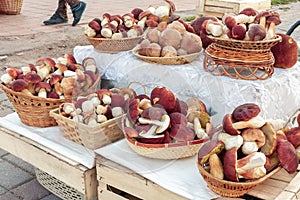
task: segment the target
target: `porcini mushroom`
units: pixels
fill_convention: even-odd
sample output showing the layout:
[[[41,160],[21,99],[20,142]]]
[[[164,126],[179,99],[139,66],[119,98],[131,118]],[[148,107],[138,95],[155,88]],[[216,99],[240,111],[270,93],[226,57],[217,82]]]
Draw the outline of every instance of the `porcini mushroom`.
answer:
[[[170,123],[170,117],[166,114],[162,116],[160,120],[156,120],[148,119],[141,117],[138,118],[138,121],[142,124],[149,124],[154,125],[156,126],[155,133],[158,134],[163,132],[169,127]]]

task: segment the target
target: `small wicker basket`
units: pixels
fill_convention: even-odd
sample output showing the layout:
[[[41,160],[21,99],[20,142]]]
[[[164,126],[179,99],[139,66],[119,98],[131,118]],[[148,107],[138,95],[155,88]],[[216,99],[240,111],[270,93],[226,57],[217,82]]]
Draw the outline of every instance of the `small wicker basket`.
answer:
[[[253,41],[240,40],[224,38],[219,37],[209,36],[207,37],[210,39],[219,46],[225,49],[237,50],[250,51],[260,52],[269,51],[271,47],[272,47],[282,40],[281,36],[277,35],[276,36],[276,37],[272,39],[267,40]]]
[[[197,162],[198,167],[199,171],[203,178],[206,182],[208,187],[214,192],[222,196],[227,197],[238,197],[242,196],[260,184],[261,184],[266,180],[279,171],[282,167],[279,166],[274,169],[266,175],[261,178],[258,179],[245,182],[235,182],[224,180],[219,179],[214,177],[207,171]]]
[[[118,53],[124,51],[132,50],[140,41],[142,38],[142,36],[137,36],[139,37],[128,38],[114,39],[102,38],[98,38],[86,37],[87,39],[93,46],[96,51],[104,53]]]
[[[49,112],[54,109],[59,107],[63,103],[70,101],[66,99],[61,99],[43,98],[18,92],[14,91],[7,87],[3,84],[1,84],[1,87],[14,107],[21,121],[25,124],[29,126],[42,127],[56,126],[57,124],[54,118],[49,115]]]
[[[134,55],[138,58],[144,61],[151,63],[161,64],[166,65],[178,65],[190,63],[195,60],[199,57],[202,51],[200,52],[186,55],[173,57],[154,57],[144,56],[139,54],[136,48],[132,50],[133,55]]]
[[[85,124],[77,122],[60,114],[59,109],[61,108],[57,108],[50,111],[50,116],[52,116],[56,121],[63,133],[64,137],[93,150],[114,142],[123,138],[124,136],[121,127],[121,122],[122,116],[115,118],[111,119],[96,126],[89,126]]]
[[[23,3],[23,0],[0,0],[0,14],[15,15],[20,14]]]

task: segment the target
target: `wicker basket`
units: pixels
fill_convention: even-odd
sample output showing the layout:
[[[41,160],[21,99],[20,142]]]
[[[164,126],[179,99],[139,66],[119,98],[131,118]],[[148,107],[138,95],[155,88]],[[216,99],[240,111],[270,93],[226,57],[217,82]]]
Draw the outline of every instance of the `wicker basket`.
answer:
[[[23,0],[0,0],[0,14],[15,15],[20,14],[23,2]]]
[[[86,37],[88,40],[93,46],[96,51],[104,53],[118,53],[124,51],[132,50],[140,41],[142,38],[142,36],[138,36],[140,37],[128,38],[114,39],[100,38],[96,38]]]
[[[3,84],[1,84],[1,88],[6,94],[8,98],[14,107],[19,117],[24,124],[31,126],[40,127],[44,127],[55,126],[57,125],[56,120],[49,115],[49,112],[54,109],[59,107],[60,105],[69,100],[63,99],[42,98],[40,97],[34,96],[30,96],[26,94],[20,92],[16,92],[7,87]]]
[[[133,49],[132,52],[136,57],[144,61],[151,63],[161,64],[166,65],[175,65],[186,64],[191,62],[197,59],[200,55],[202,51],[200,52],[186,55],[173,57],[155,57],[143,56],[139,54],[138,55],[137,49]]]
[[[222,196],[227,197],[239,197],[245,194],[251,190],[258,185],[262,183],[280,170],[281,169],[280,165],[266,175],[261,178],[258,179],[245,182],[235,182],[224,180],[219,179],[214,177],[207,171],[197,162],[198,168],[200,173],[210,189],[216,193]]]
[[[281,41],[281,36],[277,35],[276,36],[274,39],[257,41],[248,41],[242,40],[230,39],[218,37],[208,36],[209,40],[210,39],[219,46],[226,49],[236,50],[251,51],[259,52],[268,51],[270,50],[270,48],[277,44],[277,43]]]
[[[77,122],[69,118],[65,117],[59,113],[60,108],[58,108],[50,111],[50,116],[52,116],[56,121],[63,133],[64,137],[84,146],[90,149],[97,149],[101,147],[114,142],[123,138],[125,138],[121,128],[121,122],[122,116],[115,118],[111,119],[96,126],[89,126],[85,124]]]
[[[149,158],[162,159],[166,160],[177,159],[185,158],[190,157],[196,155],[203,144],[206,140],[202,139],[186,142],[175,143],[159,144],[151,144],[143,143],[139,142],[134,139],[126,137],[126,140],[130,148],[138,154]]]
[[[35,168],[36,177],[38,182],[44,187],[52,193],[61,198],[67,200],[84,200],[84,194],[81,193],[77,190],[67,185],[63,182],[59,180],[45,172],[37,168]]]
[[[254,51],[234,50],[221,47],[213,43],[207,47],[205,51],[204,62],[204,69],[217,77],[222,75],[230,77],[230,78],[248,80],[264,80],[272,76],[274,69],[274,64],[275,60],[273,55],[271,51],[258,52]]]

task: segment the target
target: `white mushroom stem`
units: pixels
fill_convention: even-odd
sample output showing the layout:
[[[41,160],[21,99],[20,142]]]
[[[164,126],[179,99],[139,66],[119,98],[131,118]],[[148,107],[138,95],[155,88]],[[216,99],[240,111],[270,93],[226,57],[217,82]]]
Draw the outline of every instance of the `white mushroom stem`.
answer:
[[[111,97],[108,95],[103,95],[102,100],[102,102],[106,105],[111,104]]]
[[[102,105],[98,105],[96,108],[96,112],[99,116],[99,114],[103,114],[107,111],[107,107]]]
[[[138,134],[146,138],[149,137],[154,137],[157,135],[155,133],[157,128],[159,127],[156,125],[152,125],[148,131],[147,132],[143,131],[140,133]]]
[[[118,117],[124,114],[124,112],[122,108],[120,107],[116,107],[112,108],[112,116],[115,117],[113,118]]]
[[[73,104],[71,103],[64,103],[63,106],[63,110],[66,114],[70,114],[75,111],[75,108]]]
[[[201,124],[199,118],[194,118],[194,131],[198,138],[201,139],[209,136],[207,134],[205,131],[201,126]]]
[[[243,139],[241,135],[232,135],[222,132],[218,135],[218,140],[222,141],[225,145],[225,149],[228,150],[234,147],[237,147],[235,148],[239,149],[243,143]]]
[[[6,73],[2,75],[1,78],[1,82],[3,82],[5,84],[10,84],[13,80],[13,78],[7,73]]]
[[[102,123],[106,121],[107,121],[107,117],[104,115],[97,115],[97,119],[95,120],[99,123]]]
[[[31,71],[30,67],[26,66],[25,67],[21,67],[21,71],[22,71],[24,75],[30,72],[31,72]]]
[[[247,155],[252,154],[250,153],[256,152],[258,151],[258,147],[256,143],[257,142],[244,142],[242,148],[242,152]]]
[[[21,92],[30,96],[34,95],[27,89],[23,89]]]
[[[45,98],[47,98],[47,93],[45,88],[41,88],[38,93],[38,97]]]
[[[238,160],[237,163],[237,168],[244,170],[246,170],[258,167],[264,166],[266,162],[266,157],[264,153],[260,152],[255,152],[251,154]]]
[[[268,29],[266,38],[269,39],[271,39],[276,36],[275,29],[276,24],[273,22],[271,22]]]
[[[247,121],[242,121],[236,122],[232,124],[235,129],[253,128],[259,128],[263,126],[266,122],[261,116],[258,116],[254,117]]]
[[[158,126],[156,130],[157,135],[158,134],[164,132],[168,127],[170,123],[170,118],[166,113],[164,116],[163,114],[161,121],[157,120],[152,120],[141,117],[138,119],[141,124],[149,124]]]

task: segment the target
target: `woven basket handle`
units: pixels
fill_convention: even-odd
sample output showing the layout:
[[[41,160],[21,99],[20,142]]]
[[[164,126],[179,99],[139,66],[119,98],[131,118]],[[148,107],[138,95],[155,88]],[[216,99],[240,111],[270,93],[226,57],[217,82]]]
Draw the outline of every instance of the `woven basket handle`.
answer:
[[[129,88],[134,84],[136,84],[142,86],[143,90],[144,90],[144,94],[146,94],[147,91],[145,85],[141,84],[143,83],[133,81],[128,84],[128,88]]]
[[[284,124],[284,128],[288,128],[289,126],[293,126],[297,120],[297,118],[300,113],[300,108],[298,108],[289,118],[285,125]]]

